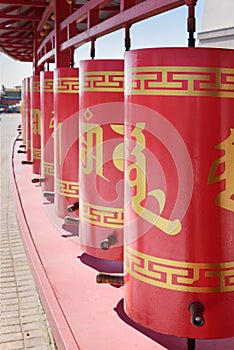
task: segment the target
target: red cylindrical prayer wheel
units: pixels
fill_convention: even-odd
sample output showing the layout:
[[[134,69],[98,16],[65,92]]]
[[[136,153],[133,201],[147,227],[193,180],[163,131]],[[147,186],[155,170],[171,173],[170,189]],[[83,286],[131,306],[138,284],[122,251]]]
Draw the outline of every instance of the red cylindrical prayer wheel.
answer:
[[[26,159],[29,163],[32,159],[31,144],[31,111],[30,113],[31,106],[31,102],[30,83],[30,77],[29,77],[25,79],[25,106],[26,124],[26,153],[27,151],[26,157]]]
[[[154,49],[134,50],[126,54],[126,136],[126,165],[125,256],[125,311],[136,322],[157,332],[190,338],[222,338],[234,336],[233,318],[234,308],[234,176],[234,67],[234,50],[199,48],[160,48]]]
[[[21,120],[22,138],[22,144],[25,145],[26,145],[26,112],[27,114],[26,107],[26,78],[22,81],[21,104]]]
[[[123,141],[124,128],[123,126],[124,86],[124,64],[123,60],[86,60],[80,62],[80,158],[81,162],[80,177],[80,227],[79,234],[82,249],[91,255],[103,259],[121,261],[123,257]]]
[[[31,120],[32,150],[32,156],[33,166],[32,170],[34,174],[40,175],[41,173],[41,122],[40,99],[40,76],[34,76],[30,78],[30,83],[31,105]]]
[[[78,140],[79,136],[79,124],[78,120],[79,106],[79,72],[78,68],[57,68],[54,73],[54,98],[55,120],[55,183],[55,204],[56,212],[59,217],[64,217],[68,215],[67,207],[76,203],[79,201],[79,184],[78,180],[79,162],[79,144]],[[78,211],[77,210],[69,215],[78,216]]]
[[[42,191],[49,192],[54,192],[54,134],[54,89],[53,72],[48,71],[46,72],[40,72],[40,87],[41,109],[41,147],[42,151],[41,156],[41,168],[43,181],[42,184]]]

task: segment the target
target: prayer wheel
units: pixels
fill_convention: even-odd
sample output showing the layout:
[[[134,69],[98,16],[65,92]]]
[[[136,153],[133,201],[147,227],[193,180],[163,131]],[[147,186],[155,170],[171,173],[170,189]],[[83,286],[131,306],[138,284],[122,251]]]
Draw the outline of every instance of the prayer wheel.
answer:
[[[26,77],[22,82],[22,90],[21,95],[22,93],[21,104],[21,118],[22,136],[22,144],[26,146],[26,111]]]
[[[124,64],[123,60],[85,60],[80,62],[80,168],[80,226],[79,235],[82,249],[91,256],[108,260],[122,261],[123,257],[123,181],[124,176],[123,167],[123,139],[124,129],[123,125],[124,87]]]
[[[30,111],[31,107],[30,99],[31,101],[30,95],[31,97],[30,90],[30,77],[29,77],[25,79],[25,107],[26,125],[26,161],[29,162],[32,160],[31,143],[31,118]]]
[[[78,120],[79,104],[79,72],[78,68],[56,68],[54,74],[54,94],[55,128],[55,202],[55,207],[57,215],[63,218],[68,215],[67,207],[79,201],[79,184],[78,180],[79,162],[79,144],[78,140],[79,136],[79,124]],[[78,211],[76,211],[69,215],[78,216]]]
[[[41,165],[42,176],[43,180],[42,185],[42,192],[54,193],[54,134],[54,91],[53,72],[48,71],[40,73],[41,105],[41,146],[42,150]]]
[[[161,333],[190,338],[225,338],[234,336],[233,318],[234,306],[234,176],[234,67],[234,50],[207,48],[154,48],[129,51],[125,56],[126,74],[126,114],[125,127],[126,146],[125,153],[126,157],[125,238],[125,309],[128,316],[141,325]]]
[[[30,104],[31,126],[31,133],[32,141],[31,139],[32,149],[32,163],[33,161],[32,169],[33,173],[39,175],[41,174],[41,122],[40,99],[40,76],[36,75],[38,76],[32,76],[30,79]]]

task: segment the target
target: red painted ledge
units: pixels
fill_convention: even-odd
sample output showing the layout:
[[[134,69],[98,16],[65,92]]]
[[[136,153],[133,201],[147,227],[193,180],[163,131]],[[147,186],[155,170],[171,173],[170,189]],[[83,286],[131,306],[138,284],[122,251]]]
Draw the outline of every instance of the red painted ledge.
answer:
[[[149,330],[140,326],[128,318],[124,311],[123,300],[123,287],[117,288],[110,285],[102,285],[96,284],[96,276],[98,271],[109,272],[120,272],[122,267],[120,263],[108,262],[90,257],[80,249],[76,235],[76,230],[67,231],[63,226],[63,220],[56,218],[54,214],[53,203],[48,202],[42,198],[40,186],[31,183],[33,177],[31,165],[22,165],[25,155],[16,153],[20,142],[17,138],[12,147],[12,156],[10,166],[10,175],[16,210],[22,238],[37,288],[54,337],[59,350],[100,350],[119,350],[123,349],[132,350],[187,350],[186,339],[163,335]],[[234,350],[234,338],[217,340],[197,340],[196,350]]]

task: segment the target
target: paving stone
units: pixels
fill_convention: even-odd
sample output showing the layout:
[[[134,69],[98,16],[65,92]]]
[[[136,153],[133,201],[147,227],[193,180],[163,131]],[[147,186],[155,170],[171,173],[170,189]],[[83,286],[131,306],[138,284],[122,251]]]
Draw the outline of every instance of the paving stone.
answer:
[[[33,289],[28,289],[30,290],[21,291],[20,290],[18,294],[20,298],[22,298],[32,296],[37,296],[36,291]]]
[[[12,333],[6,333],[1,335],[1,340],[4,344],[4,342],[9,342],[17,340],[23,340],[23,336],[22,332],[14,332]]]
[[[19,317],[19,310],[16,310],[12,311],[8,310],[4,312],[5,311],[1,310],[1,319],[5,319],[15,317]]]
[[[7,299],[11,299],[18,298],[18,294],[15,292],[11,292],[13,293],[5,293],[3,294],[2,292],[1,298],[2,300]]]
[[[2,318],[1,321],[1,327],[4,326],[9,326],[20,325],[20,321],[19,317],[11,317],[9,318]]]
[[[11,116],[5,115],[1,116],[1,167],[3,175],[1,179],[1,193],[4,199],[1,204],[1,248],[0,250],[1,268],[1,339],[0,350],[55,350],[56,346],[52,337],[45,314],[40,304],[40,302],[30,270],[29,266],[22,242],[14,207],[14,203],[11,192],[9,177],[9,158],[13,137],[15,137],[20,115],[16,114]]]
[[[1,285],[2,296],[3,295],[7,294],[6,295],[9,293],[16,292],[17,290],[16,286],[15,285],[14,283],[13,287],[10,287],[6,285]]]
[[[50,339],[48,335],[48,333],[44,327],[44,329],[40,328],[38,328],[36,329],[28,330],[24,332],[24,338],[28,340],[28,339],[39,338],[43,339],[44,343],[50,344]]]
[[[46,350],[55,349],[51,346],[53,345],[42,345],[38,346],[28,347],[24,348],[27,350]]]
[[[8,276],[4,277],[3,278],[2,276],[1,281],[2,284],[10,282],[14,282],[15,280],[15,276],[6,277]]]
[[[33,316],[37,315],[41,317],[42,317],[42,312],[41,314],[40,309],[38,305],[34,305],[34,308],[30,309],[32,310],[28,309],[22,309],[20,310],[20,314],[22,318],[23,320],[24,318],[25,317],[29,316]]]
[[[28,285],[18,286],[17,287],[19,292],[31,290],[35,290],[35,285],[33,284],[30,285],[26,286]]]
[[[17,333],[21,332],[21,326],[19,325],[10,325],[2,326],[1,324],[1,333],[3,334],[12,333],[19,332]]]
[[[34,346],[48,345],[51,343],[48,340],[42,337],[31,338],[29,337],[28,339],[24,339],[24,343],[26,348]]]
[[[18,306],[19,302],[17,295],[15,298],[7,298],[3,299],[3,297],[1,302],[2,306],[5,305],[12,305],[17,304]]]
[[[34,330],[41,329],[44,331],[46,331],[47,327],[46,326],[46,324],[43,328],[42,325],[41,319],[40,321],[36,321],[22,324],[22,330],[25,332]]]
[[[1,280],[0,283],[1,289],[5,289],[4,290],[8,288],[13,288],[17,285],[16,284],[15,278],[14,280],[10,282],[6,281],[2,282]]]
[[[19,341],[18,341],[4,342],[0,344],[0,350],[20,350],[25,349],[24,344],[22,340],[21,340]]]
[[[18,311],[19,309],[19,307],[18,302],[17,304],[9,305],[2,305],[1,310],[3,312],[14,311]]]
[[[22,324],[30,323],[36,321],[40,321],[42,320],[41,316],[38,312],[38,308],[37,310],[37,314],[32,315],[22,316],[21,319]]]
[[[24,304],[32,304],[32,302],[34,306],[35,305],[38,303],[38,299],[36,295],[34,296],[29,296],[21,298],[21,297],[19,298],[20,304],[21,307]]]
[[[10,277],[14,276],[15,274],[14,269],[12,267],[8,268],[10,267],[2,269],[4,272],[1,273],[1,278]]]

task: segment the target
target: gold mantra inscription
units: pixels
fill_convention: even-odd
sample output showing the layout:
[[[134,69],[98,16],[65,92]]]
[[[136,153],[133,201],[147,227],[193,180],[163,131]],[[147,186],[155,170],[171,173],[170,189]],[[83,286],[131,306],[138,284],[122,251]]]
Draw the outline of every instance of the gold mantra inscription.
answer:
[[[224,180],[225,182],[225,189],[216,196],[216,204],[221,207],[234,212],[234,129],[230,129],[230,134],[226,140],[215,146],[215,148],[224,151],[224,154],[220,158],[215,160],[212,165],[211,168],[208,180],[209,185],[210,184]],[[221,175],[215,175],[220,165],[224,165],[224,169]]]
[[[77,182],[65,181],[67,180],[56,179],[56,191],[59,195],[69,197],[75,198],[79,198],[79,183]]]
[[[33,159],[41,159],[41,149],[34,148],[32,149],[33,155]]]
[[[32,131],[34,135],[41,135],[41,113],[40,109],[32,109]]]
[[[167,218],[163,217],[162,213],[165,206],[166,200],[166,196],[163,190],[159,189],[154,189],[147,193],[147,190],[146,158],[143,152],[145,148],[146,141],[145,140],[145,136],[143,132],[144,131],[145,123],[136,123],[136,125],[132,131],[131,135],[135,140],[135,146],[129,154],[134,158],[134,163],[128,165],[127,170],[127,180],[129,184],[133,189],[134,196],[132,194],[131,203],[132,207],[135,212],[146,221],[159,228],[160,230],[169,235],[174,235],[178,234],[181,230],[181,223],[179,219],[171,220]],[[150,210],[144,207],[142,204],[142,202],[149,197],[153,197],[158,204],[160,209],[159,214],[156,214],[152,209]]]
[[[103,72],[91,72],[83,73],[82,78],[82,82],[81,87],[82,91],[93,91],[100,92],[98,91],[107,92],[123,92],[124,90],[124,72],[122,71],[110,71],[106,72],[102,71]]]
[[[80,125],[82,130],[81,143],[81,160],[82,170],[85,174],[89,174],[95,169],[97,175],[101,177],[106,179],[103,174],[103,131],[102,127],[95,123],[82,123],[82,121]]]
[[[31,92],[40,92],[40,81],[32,81],[31,88]]]
[[[54,174],[54,163],[48,162],[43,162],[43,170],[45,175],[49,175],[53,176]]]
[[[131,150],[130,155],[133,160],[133,162],[127,166],[126,176],[127,182],[133,189],[133,194],[131,198],[131,205],[136,214],[168,235],[177,235],[181,230],[181,223],[179,219],[170,220],[169,218],[163,217],[163,212],[166,202],[166,196],[163,190],[159,189],[155,189],[148,192],[147,191],[146,159],[144,153],[145,146],[144,123],[137,123],[131,133],[131,137],[135,139],[135,147]],[[85,174],[89,174],[93,171],[95,171],[97,175],[110,182],[110,179],[106,178],[103,173],[103,130],[101,126],[95,123],[80,123],[81,131],[81,169]],[[123,172],[124,170],[124,150],[124,146],[122,142],[114,149],[112,158],[114,164],[117,169]],[[148,209],[141,204],[149,197],[153,197],[159,206],[160,209],[158,214],[154,213],[154,208]],[[123,125],[111,124],[112,130],[121,135],[124,135],[124,129]],[[95,220],[91,223],[95,224]],[[82,214],[82,208],[80,212]]]
[[[54,90],[53,79],[44,79],[44,83],[42,88],[44,89],[41,91],[46,92],[53,92]]]
[[[79,91],[79,81],[78,77],[65,77],[63,78],[58,78],[56,79],[55,90],[58,93],[78,93]]]
[[[127,80],[128,82],[126,90],[126,95],[131,95],[135,94],[140,95],[165,95],[178,96],[182,95],[191,96],[210,96],[234,98],[234,68],[218,68],[196,67],[150,66],[152,67],[140,67],[129,69],[127,73]]]
[[[159,258],[142,253],[133,249],[128,246],[125,246],[125,264],[126,272],[135,278],[145,283],[155,286],[167,289],[186,292],[197,292],[201,293],[220,292],[227,292],[234,291],[234,262],[227,262],[214,264],[206,263],[200,263],[184,262]]]
[[[96,226],[114,228],[123,228],[124,224],[123,212],[123,208],[113,208],[95,205],[85,202],[81,201],[80,205],[81,207],[80,214],[81,212],[81,219],[86,222],[92,224]]]

